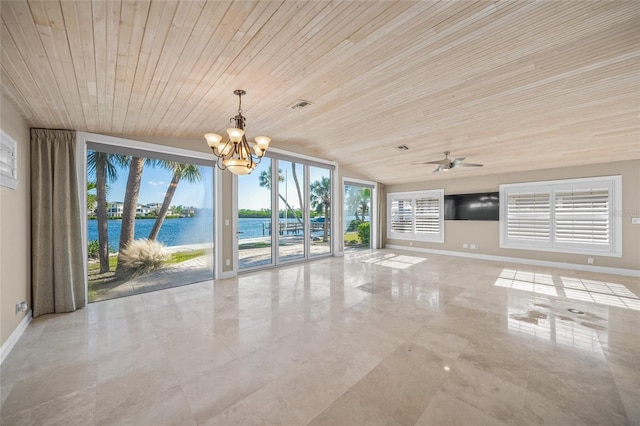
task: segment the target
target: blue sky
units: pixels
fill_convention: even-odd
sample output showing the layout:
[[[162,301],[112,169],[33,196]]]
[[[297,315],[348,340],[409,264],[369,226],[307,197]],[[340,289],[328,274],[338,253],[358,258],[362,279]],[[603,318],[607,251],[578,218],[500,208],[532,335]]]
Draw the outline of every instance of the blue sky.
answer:
[[[269,158],[264,158],[255,170],[251,174],[238,177],[238,208],[242,209],[259,210],[265,208],[270,209],[271,206],[270,191],[265,188],[259,186],[259,177],[262,172],[268,170],[271,163]],[[280,193],[286,195],[286,199],[293,208],[299,208],[300,204],[290,162],[280,161],[279,168],[284,179],[280,184]],[[318,180],[324,175],[329,175],[329,170],[312,167],[310,169],[310,183]],[[296,169],[299,182],[302,185],[304,181],[303,166],[298,164]],[[279,210],[284,209],[285,205],[280,205]]]
[[[265,158],[250,175],[239,176],[238,208],[243,209],[259,210],[263,208],[270,209],[270,190],[259,186],[260,172],[267,170],[270,164],[270,159]],[[203,179],[197,183],[190,183],[185,180],[180,182],[171,204],[175,206],[179,205],[192,206],[198,208],[211,207],[213,186],[213,170],[209,167],[200,167]],[[138,204],[162,203],[167,189],[172,177],[172,173],[160,167],[144,166]],[[280,185],[280,192],[285,195],[290,205],[294,208],[299,208],[299,201],[291,169],[291,163],[282,161],[279,167],[285,179]],[[118,180],[109,183],[108,201],[123,201],[129,169],[121,166],[118,173]],[[319,180],[324,174],[328,174],[328,170],[311,167],[310,181]],[[301,184],[304,180],[302,166],[298,165],[298,178]],[[284,208],[283,204],[280,208]]]
[[[192,206],[198,208],[211,207],[212,199],[213,176],[212,169],[208,167],[200,167],[202,177],[201,181],[197,183],[191,183],[185,180],[181,181],[172,200],[171,204],[175,206],[179,205]],[[169,184],[172,178],[172,173],[158,166],[154,167],[144,166],[138,202],[139,204],[162,203]],[[114,201],[123,201],[124,197],[128,172],[128,168],[119,168],[118,176],[117,180],[108,184],[108,192],[107,199],[109,202]]]

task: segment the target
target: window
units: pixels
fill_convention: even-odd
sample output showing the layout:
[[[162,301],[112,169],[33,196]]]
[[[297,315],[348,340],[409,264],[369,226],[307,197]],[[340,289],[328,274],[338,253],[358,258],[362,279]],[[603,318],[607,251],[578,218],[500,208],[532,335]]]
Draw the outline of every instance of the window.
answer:
[[[444,190],[433,190],[427,191],[396,193],[388,193],[388,238],[429,241],[434,242],[444,242],[444,211],[443,206]]]
[[[616,176],[606,177],[501,185],[500,192],[501,247],[579,253],[610,256],[621,256],[621,216],[615,212],[621,212],[621,176]]]
[[[17,144],[15,140],[4,131],[0,130],[0,185],[7,187],[11,189],[16,189],[18,181],[17,178]]]

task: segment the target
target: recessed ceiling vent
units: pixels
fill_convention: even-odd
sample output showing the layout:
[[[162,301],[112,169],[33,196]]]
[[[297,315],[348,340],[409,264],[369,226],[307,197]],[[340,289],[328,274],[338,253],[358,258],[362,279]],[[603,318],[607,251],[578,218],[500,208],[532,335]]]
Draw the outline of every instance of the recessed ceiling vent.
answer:
[[[409,147],[405,145],[400,145],[395,148],[400,151],[405,151],[409,150]]]
[[[304,109],[314,105],[314,103],[310,101],[299,99],[296,103],[290,106],[289,109],[296,110]]]

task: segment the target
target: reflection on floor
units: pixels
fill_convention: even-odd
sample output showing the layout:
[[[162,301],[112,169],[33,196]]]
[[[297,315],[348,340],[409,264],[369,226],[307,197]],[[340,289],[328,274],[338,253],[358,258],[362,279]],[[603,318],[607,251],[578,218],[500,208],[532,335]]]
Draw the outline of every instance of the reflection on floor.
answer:
[[[202,283],[93,304],[75,313],[47,316],[34,320],[1,367],[2,424],[98,424],[109,423],[146,424],[421,425],[479,424],[492,425],[640,424],[640,282],[635,278],[386,250],[351,253],[343,258],[323,258],[316,261],[241,275],[232,279]]]

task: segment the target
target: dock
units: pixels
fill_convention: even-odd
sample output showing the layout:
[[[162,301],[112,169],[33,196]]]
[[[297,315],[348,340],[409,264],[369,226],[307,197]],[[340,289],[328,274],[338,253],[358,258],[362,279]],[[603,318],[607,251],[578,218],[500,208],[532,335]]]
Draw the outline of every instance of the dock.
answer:
[[[293,235],[303,233],[304,229],[303,223],[295,222],[279,222],[279,235]],[[312,232],[323,231],[325,222],[310,222],[310,231]],[[271,222],[263,222],[263,235],[271,235]],[[328,227],[331,224],[327,223]]]

